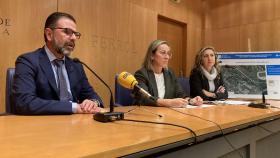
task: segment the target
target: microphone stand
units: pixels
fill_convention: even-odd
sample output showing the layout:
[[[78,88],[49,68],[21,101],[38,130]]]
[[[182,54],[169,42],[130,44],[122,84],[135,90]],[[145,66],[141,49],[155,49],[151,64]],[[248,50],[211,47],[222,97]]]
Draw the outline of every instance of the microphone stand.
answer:
[[[265,109],[269,107],[270,106],[266,106],[271,104],[266,103],[265,95],[265,91],[262,91],[262,103],[255,103],[253,102],[248,105],[250,107],[257,108],[261,108]]]
[[[99,112],[93,115],[94,119],[95,120],[101,122],[110,122],[116,120],[120,120],[124,119],[124,113],[122,112],[114,112],[114,101],[112,92],[110,88],[103,79],[93,71],[88,65],[81,61],[77,58],[74,58],[73,60],[74,62],[78,62],[85,66],[88,70],[98,78],[109,90],[110,94],[110,111],[108,112],[103,113]]]

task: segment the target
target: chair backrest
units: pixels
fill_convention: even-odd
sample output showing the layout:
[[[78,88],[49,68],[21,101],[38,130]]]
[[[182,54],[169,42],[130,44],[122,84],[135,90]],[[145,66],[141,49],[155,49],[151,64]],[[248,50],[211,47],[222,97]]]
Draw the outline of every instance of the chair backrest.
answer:
[[[5,98],[6,102],[5,100],[6,106],[6,113],[15,113],[15,109],[14,100],[12,94],[12,88],[15,71],[15,68],[8,68],[6,74],[6,94]]]
[[[115,77],[115,104],[121,106],[125,106],[132,105],[133,101],[133,99],[131,95],[132,90],[128,89],[125,88],[120,85],[117,80],[118,76],[117,74]]]
[[[177,80],[180,84],[182,88],[189,97],[190,95],[190,91],[189,78],[185,77],[178,77]]]

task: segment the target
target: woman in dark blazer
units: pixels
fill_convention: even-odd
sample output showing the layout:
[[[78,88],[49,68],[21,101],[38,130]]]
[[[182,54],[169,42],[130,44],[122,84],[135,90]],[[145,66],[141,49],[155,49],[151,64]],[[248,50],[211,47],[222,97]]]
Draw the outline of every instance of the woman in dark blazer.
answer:
[[[142,95],[135,94],[135,104],[148,105],[153,105],[173,107],[181,107],[189,103],[195,105],[201,105],[203,101],[200,97],[195,97],[191,99],[188,98],[177,81],[177,79],[173,71],[168,68],[168,62],[172,55],[170,51],[170,47],[166,41],[158,40],[154,40],[150,45],[147,51],[147,53],[141,69],[135,72],[135,78],[137,79],[139,86],[143,88],[153,96],[154,96],[155,100],[153,100],[140,96]]]
[[[215,49],[212,47],[205,47],[200,50],[196,56],[194,68],[192,69],[190,77],[190,92],[191,96],[199,96],[203,98],[205,100],[214,100],[227,99],[228,97],[228,93],[224,85],[223,80],[221,73],[220,68],[218,65],[217,56]]]

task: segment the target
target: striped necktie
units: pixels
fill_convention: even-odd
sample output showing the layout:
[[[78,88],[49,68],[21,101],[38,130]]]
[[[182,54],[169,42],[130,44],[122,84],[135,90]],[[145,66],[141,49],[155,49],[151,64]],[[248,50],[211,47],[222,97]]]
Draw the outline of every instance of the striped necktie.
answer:
[[[63,74],[62,68],[64,63],[64,60],[59,60],[57,59],[55,60],[54,61],[55,64],[57,68],[56,74],[57,72],[57,78],[58,88],[60,96],[59,95],[60,99],[61,100],[65,101],[69,101],[71,100],[71,96],[67,89],[67,83],[64,75]]]

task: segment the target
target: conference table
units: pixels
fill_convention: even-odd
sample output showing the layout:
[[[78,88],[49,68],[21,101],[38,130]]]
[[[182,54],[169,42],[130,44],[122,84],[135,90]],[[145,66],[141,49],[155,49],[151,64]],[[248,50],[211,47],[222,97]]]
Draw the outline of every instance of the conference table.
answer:
[[[0,157],[93,157],[141,157],[145,156],[154,157],[200,157],[248,157],[253,158],[258,157],[277,157],[280,153],[279,147],[280,141],[280,108],[274,108],[262,109],[249,107],[242,105],[225,105],[224,104],[205,107],[200,106],[193,108],[176,108],[172,109],[164,107],[136,106],[116,107],[114,111],[125,112],[125,120],[118,120],[107,123],[98,122],[94,120],[92,114],[57,115],[39,116],[26,116],[14,115],[0,116]],[[174,124],[179,126],[165,124],[160,124],[137,122],[133,122],[128,120],[138,120]],[[280,101],[271,101],[271,106],[276,107],[280,107]],[[186,128],[193,130],[197,136],[195,141],[194,134]],[[157,114],[163,115],[160,118]]]

